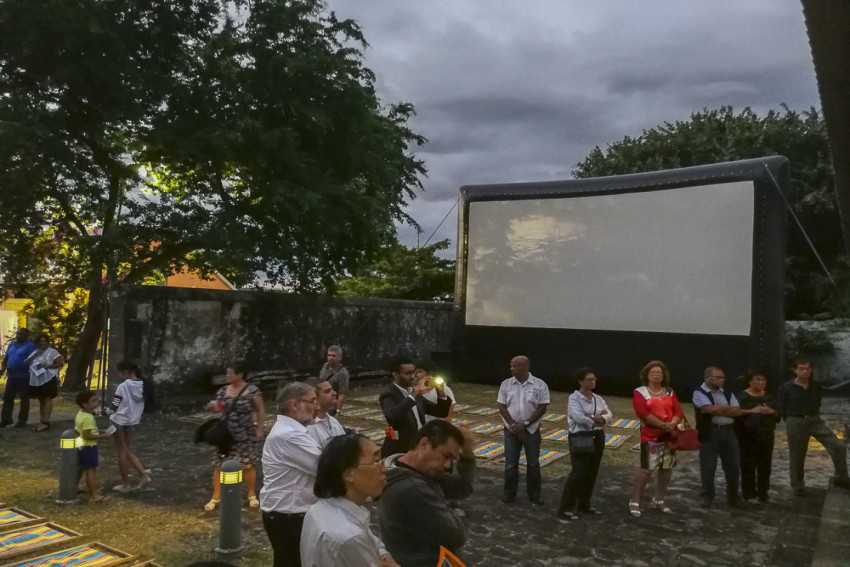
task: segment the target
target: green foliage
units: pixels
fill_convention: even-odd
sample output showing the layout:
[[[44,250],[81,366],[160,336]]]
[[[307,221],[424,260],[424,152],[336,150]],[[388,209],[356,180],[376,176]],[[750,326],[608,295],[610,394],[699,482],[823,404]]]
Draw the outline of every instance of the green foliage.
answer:
[[[797,326],[785,333],[785,351],[788,361],[791,362],[800,357],[806,357],[824,354],[833,354],[835,347],[826,330],[801,326]]]
[[[449,248],[449,240],[443,240],[430,245],[418,248],[408,248],[396,242],[387,245],[376,260],[360,269],[354,277],[344,278],[339,281],[339,295],[354,297],[377,297],[393,299],[441,301],[452,301],[455,273],[455,262],[438,257],[437,252]]]
[[[813,108],[800,114],[783,106],[781,111],[772,110],[760,117],[748,107],[736,114],[731,106],[694,113],[688,121],[669,122],[645,131],[638,138],[627,137],[608,146],[605,150],[595,147],[585,160],[576,165],[573,174],[579,178],[643,172],[784,154],[790,161],[791,167],[788,200],[830,269],[839,266],[843,252],[840,225],[825,123],[819,112]],[[823,273],[804,238],[796,226],[789,222],[786,268],[787,315],[790,319],[809,316],[830,309],[834,288],[824,286],[821,277]]]
[[[406,125],[414,110],[410,104],[383,106],[375,94],[373,73],[361,63],[365,42],[355,22],[337,20],[319,1],[225,0],[4,0],[0,5],[0,169],[4,174],[0,196],[0,264],[7,284],[46,279],[44,267],[68,288],[82,286],[92,293],[80,348],[91,354],[98,339],[106,282],[138,283],[186,267],[206,273],[214,269],[238,285],[258,278],[302,291],[333,291],[336,278],[369,260],[392,233],[394,220],[410,220],[402,210],[419,186],[424,165],[411,154],[411,147],[425,141]],[[46,262],[37,245],[44,233],[55,241],[51,259]],[[79,375],[87,355],[69,365],[69,373]]]

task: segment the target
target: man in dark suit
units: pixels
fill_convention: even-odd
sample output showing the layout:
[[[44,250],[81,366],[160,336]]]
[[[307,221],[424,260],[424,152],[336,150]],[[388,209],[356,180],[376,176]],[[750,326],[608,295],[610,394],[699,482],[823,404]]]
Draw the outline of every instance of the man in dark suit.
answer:
[[[381,452],[384,457],[399,453],[404,453],[410,449],[420,427],[425,424],[425,414],[437,417],[447,417],[453,401],[446,396],[442,385],[434,385],[439,397],[436,404],[428,400],[422,395],[428,388],[424,385],[413,386],[415,365],[408,358],[397,358],[390,367],[393,380],[378,397],[385,417],[389,425]]]

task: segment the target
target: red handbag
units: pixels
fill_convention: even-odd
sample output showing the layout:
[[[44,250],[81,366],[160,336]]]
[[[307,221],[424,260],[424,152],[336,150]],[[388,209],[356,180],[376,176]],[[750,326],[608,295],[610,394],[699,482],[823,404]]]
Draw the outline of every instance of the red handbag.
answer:
[[[684,417],[680,425],[681,429],[677,429],[672,437],[665,442],[665,446],[669,449],[674,450],[681,450],[685,451],[698,450],[701,444],[698,438],[699,432],[691,427],[686,417]]]

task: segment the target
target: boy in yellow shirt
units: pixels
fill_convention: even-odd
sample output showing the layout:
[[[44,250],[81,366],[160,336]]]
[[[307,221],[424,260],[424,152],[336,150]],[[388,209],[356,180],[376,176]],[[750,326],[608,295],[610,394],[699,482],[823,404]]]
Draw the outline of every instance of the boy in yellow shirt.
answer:
[[[94,416],[92,412],[101,404],[93,391],[85,391],[78,394],[75,401],[81,409],[75,417],[75,428],[80,436],[80,444],[78,448],[79,477],[85,476],[85,481],[90,497],[90,501],[97,503],[105,501],[109,498],[99,493],[97,476],[98,458],[98,448],[97,443],[98,439],[105,439],[111,436],[110,432],[98,429]]]

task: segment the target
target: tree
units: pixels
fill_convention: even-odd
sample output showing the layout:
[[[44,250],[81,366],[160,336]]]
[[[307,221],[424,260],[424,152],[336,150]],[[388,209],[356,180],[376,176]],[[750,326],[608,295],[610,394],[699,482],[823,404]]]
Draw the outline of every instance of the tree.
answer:
[[[261,278],[299,291],[332,292],[338,276],[370,259],[392,233],[394,220],[409,220],[403,208],[419,187],[424,165],[410,153],[410,147],[425,141],[406,125],[414,110],[410,104],[383,106],[374,92],[374,74],[362,64],[363,35],[354,21],[340,21],[317,0],[284,3],[274,0],[81,0],[77,2],[5,0],[0,5],[0,171],[5,172],[0,193],[1,259],[16,270],[5,279],[19,281],[36,262],[33,233],[51,233],[60,250],[50,264],[69,282],[90,292],[86,320],[68,367],[66,387],[78,387],[92,358],[103,323],[107,286],[120,281],[135,283],[156,272],[168,273],[186,266],[206,273],[214,268],[239,285]]]
[[[842,248],[841,229],[824,119],[815,108],[797,114],[783,105],[781,111],[771,110],[761,117],[748,108],[736,114],[731,106],[692,114],[690,120],[664,124],[645,131],[638,137],[627,137],[608,146],[604,151],[597,146],[573,171],[573,176],[581,178],[642,172],[777,155],[789,157],[791,167],[788,200],[828,267],[835,269],[841,267]],[[805,318],[829,309],[834,297],[834,287],[825,284],[826,278],[810,248],[796,225],[789,223],[788,234],[786,284],[788,318]]]
[[[387,245],[373,262],[360,268],[353,277],[343,278],[339,281],[338,295],[354,297],[376,297],[394,299],[438,301],[452,301],[455,276],[455,262],[438,257],[437,252],[449,248],[449,240],[443,240],[427,246],[416,248],[409,248],[397,242],[393,242]]]

